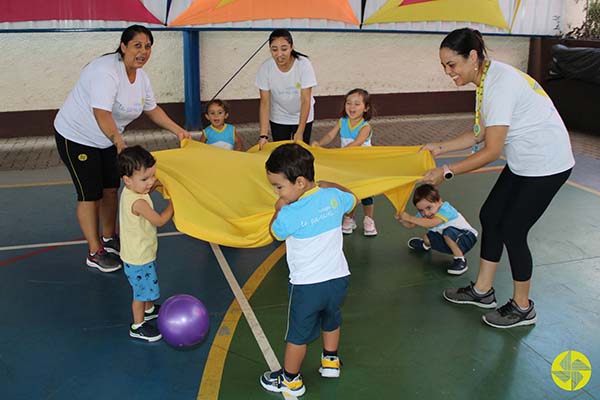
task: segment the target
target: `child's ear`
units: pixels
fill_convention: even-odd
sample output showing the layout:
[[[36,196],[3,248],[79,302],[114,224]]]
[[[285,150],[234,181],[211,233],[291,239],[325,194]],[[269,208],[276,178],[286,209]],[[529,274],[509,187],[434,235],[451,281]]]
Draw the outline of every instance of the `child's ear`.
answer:
[[[122,179],[126,185],[130,185],[131,183],[131,178],[125,175],[121,177],[123,178]]]
[[[306,178],[302,176],[298,176],[300,177],[297,177],[295,184],[301,188],[303,188],[306,186],[307,182]]]

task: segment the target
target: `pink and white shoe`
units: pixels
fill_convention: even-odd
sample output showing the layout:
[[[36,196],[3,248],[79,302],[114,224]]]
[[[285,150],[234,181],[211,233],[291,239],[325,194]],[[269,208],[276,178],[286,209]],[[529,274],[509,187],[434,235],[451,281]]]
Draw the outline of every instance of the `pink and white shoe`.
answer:
[[[343,234],[352,234],[355,228],[356,230],[357,226],[357,225],[353,217],[344,216],[343,218],[342,231]]]
[[[364,235],[367,236],[376,236],[378,233],[376,229],[375,223],[373,219],[367,216],[365,216],[363,221],[364,227]]]

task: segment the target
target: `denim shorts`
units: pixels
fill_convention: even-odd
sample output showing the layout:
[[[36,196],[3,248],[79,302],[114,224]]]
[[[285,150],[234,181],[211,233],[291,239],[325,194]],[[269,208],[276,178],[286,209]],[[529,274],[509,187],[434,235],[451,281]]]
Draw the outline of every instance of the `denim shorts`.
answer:
[[[321,330],[328,332],[333,331],[341,326],[342,320],[341,306],[345,299],[348,290],[350,277],[347,276],[314,284],[296,285],[288,284],[289,301],[288,324],[285,340],[290,343],[298,345],[308,344],[319,337]]]
[[[156,301],[160,296],[160,291],[156,271],[156,261],[152,261],[143,265],[134,265],[123,262],[125,274],[133,290],[133,301]]]
[[[470,250],[471,250],[477,241],[477,238],[471,231],[458,229],[459,228],[449,227],[444,230],[442,234],[432,231],[428,231],[427,233],[432,249],[447,254],[453,254],[451,250],[444,241],[443,235],[450,237],[458,246],[465,255]]]

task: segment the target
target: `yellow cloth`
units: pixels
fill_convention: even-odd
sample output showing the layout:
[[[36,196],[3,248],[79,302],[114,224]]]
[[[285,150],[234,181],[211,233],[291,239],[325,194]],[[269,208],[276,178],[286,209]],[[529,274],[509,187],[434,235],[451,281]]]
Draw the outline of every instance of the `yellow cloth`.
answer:
[[[247,152],[229,151],[194,141],[184,140],[180,149],[165,150],[152,153],[157,160],[157,177],[164,185],[163,195],[172,199],[175,212],[174,221],[178,230],[196,238],[226,246],[247,248],[264,246],[272,242],[269,227],[277,197],[266,177],[265,163],[271,151],[279,145],[287,142],[267,143],[261,152],[256,145]],[[384,193],[398,211],[403,210],[415,184],[422,176],[425,171],[435,166],[430,152],[418,152],[419,147],[359,147],[328,149],[305,146],[315,155],[315,179],[335,182],[349,188],[361,199]]]

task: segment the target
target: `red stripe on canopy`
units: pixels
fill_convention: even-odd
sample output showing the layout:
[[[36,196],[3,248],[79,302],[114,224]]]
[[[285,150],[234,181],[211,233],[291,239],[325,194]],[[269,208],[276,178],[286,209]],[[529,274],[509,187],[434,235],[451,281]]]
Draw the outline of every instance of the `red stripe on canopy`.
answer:
[[[0,22],[14,22],[60,20],[106,20],[143,22],[155,24],[163,24],[138,0],[90,0],[86,1],[78,0],[0,0]]]

